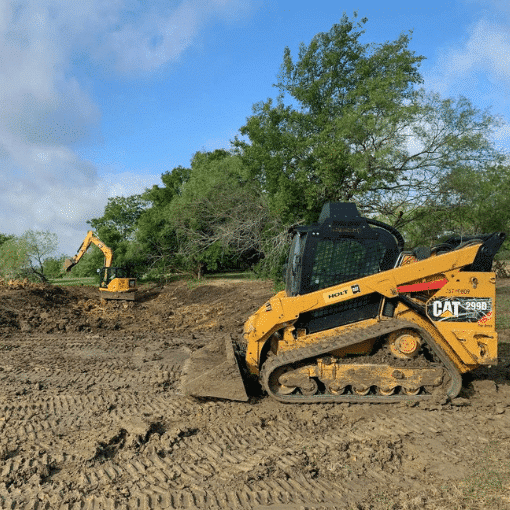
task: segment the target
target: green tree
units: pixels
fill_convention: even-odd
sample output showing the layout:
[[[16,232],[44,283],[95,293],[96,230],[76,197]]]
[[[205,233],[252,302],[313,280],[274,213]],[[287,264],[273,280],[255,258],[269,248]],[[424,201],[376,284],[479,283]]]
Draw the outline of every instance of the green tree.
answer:
[[[63,267],[66,256],[62,254],[59,258],[53,257],[46,257],[43,262],[44,275],[48,278],[55,278],[62,277],[64,273]]]
[[[189,178],[192,169],[179,166],[170,171],[162,174],[161,179],[163,183],[162,187],[154,185],[151,189],[147,189],[141,196],[146,205],[136,224],[136,242],[129,244],[127,254],[141,273],[162,278],[170,270],[176,268],[176,254],[178,250],[177,237],[171,218],[171,204],[174,199],[181,195],[183,186]]]
[[[104,264],[104,256],[100,250],[95,246],[91,246],[88,251],[88,252],[84,254],[77,265],[73,267],[71,271],[68,275],[72,277],[92,277],[97,276],[98,269],[102,268]]]
[[[110,197],[106,206],[102,217],[89,220],[87,222],[97,234],[107,242],[112,243],[117,243],[131,238],[136,226],[136,222],[142,213],[145,207],[145,202],[139,194],[127,197]]]
[[[48,231],[38,231],[28,230],[21,236],[21,240],[25,243],[29,260],[29,273],[36,276],[42,281],[48,281],[44,271],[44,259],[51,254],[54,253],[58,246],[58,238],[56,234]]]
[[[19,278],[25,275],[30,266],[30,259],[28,246],[25,240],[20,238],[12,237],[0,244],[0,276],[5,279],[10,279]]]
[[[456,196],[456,186],[460,183],[458,175],[465,174],[470,180],[477,176],[482,177],[486,170],[504,163],[506,155],[495,148],[492,139],[493,130],[501,123],[500,119],[491,115],[489,111],[477,110],[466,98],[450,99],[441,99],[438,94],[430,94],[420,91],[417,95],[417,101],[420,105],[420,110],[414,121],[407,129],[409,140],[402,151],[399,167],[402,171],[398,182],[386,186],[366,196],[364,200],[367,207],[383,215],[398,227],[412,228],[411,223],[430,223],[424,211],[432,209],[431,217],[438,217],[439,209],[444,210],[447,203],[446,196]],[[473,186],[478,181],[478,177],[471,181]]]
[[[6,242],[15,238],[15,236],[13,235],[8,235],[0,233],[0,246]]]
[[[508,232],[510,225],[510,168],[508,164],[488,163],[477,168],[470,166],[458,166],[439,178],[436,192],[433,199],[413,208],[412,215],[415,220],[404,224],[401,230],[410,246],[423,245],[433,246],[453,234],[464,235],[472,235],[499,231]],[[501,249],[499,255],[505,252]]]
[[[441,184],[443,193],[438,208],[444,211],[449,215],[461,234],[489,233],[496,231],[508,231],[510,224],[510,166],[502,164],[491,164],[480,170],[469,168],[455,168],[450,174],[446,175]]]
[[[147,207],[147,201],[140,195],[134,195],[127,197],[109,197],[102,216],[87,221],[100,239],[113,250],[114,256],[114,266],[126,267],[131,273],[136,270],[132,245],[136,243],[136,236],[137,222]],[[87,276],[94,276],[97,270],[102,267],[104,256],[100,250],[92,248],[80,262],[80,267],[78,271],[73,271],[76,275]]]
[[[258,183],[251,179],[240,158],[222,150],[216,150],[212,152],[198,152],[194,155],[191,166],[192,170],[188,181],[183,185],[181,195],[172,201],[170,209],[173,224],[178,237],[180,259],[183,266],[199,275],[205,270],[212,271],[229,269],[235,267],[242,269],[257,262],[263,256],[262,247],[264,234],[278,223],[273,222]]]
[[[329,32],[316,34],[308,47],[301,43],[297,61],[293,61],[289,47],[285,49],[283,62],[276,87],[281,90],[275,106],[272,100],[254,105],[254,113],[240,131],[251,143],[236,139],[234,143],[255,178],[259,180],[270,197],[272,207],[280,213],[285,221],[293,221],[301,215],[309,222],[316,219],[324,202],[356,199],[369,191],[378,189],[389,181],[396,181],[398,176],[393,168],[388,168],[387,162],[396,152],[402,137],[398,133],[404,123],[415,114],[413,85],[422,81],[417,69],[422,57],[416,56],[408,49],[409,35],[403,34],[395,41],[377,45],[361,44],[360,39],[364,32],[361,28],[368,20],[350,21],[345,14],[339,24],[335,24]],[[284,105],[285,98],[297,101],[297,107]]]
[[[445,100],[416,88],[422,81],[418,68],[423,57],[415,55],[409,48],[410,34],[402,34],[398,39],[378,44],[362,44],[361,39],[367,19],[351,20],[345,15],[329,32],[317,34],[308,46],[301,44],[297,60],[293,60],[289,47],[285,51],[277,86],[280,92],[275,104],[272,99],[254,105],[253,114],[239,132],[250,141],[235,138],[234,144],[251,176],[259,182],[269,198],[271,209],[287,223],[302,219],[307,223],[316,220],[324,203],[330,201],[355,201],[365,213],[380,214],[398,226],[413,222],[423,206],[437,198],[439,181],[446,172],[461,166],[476,166],[501,157],[489,141],[492,130],[498,125],[498,120],[486,112],[477,111],[466,99]]]
[[[155,207],[163,207],[167,205],[172,201],[174,197],[181,195],[183,186],[189,179],[192,169],[179,166],[170,171],[167,171],[161,175],[161,179],[165,187],[160,187],[155,185],[150,189],[146,189],[142,196],[143,200],[150,202]]]

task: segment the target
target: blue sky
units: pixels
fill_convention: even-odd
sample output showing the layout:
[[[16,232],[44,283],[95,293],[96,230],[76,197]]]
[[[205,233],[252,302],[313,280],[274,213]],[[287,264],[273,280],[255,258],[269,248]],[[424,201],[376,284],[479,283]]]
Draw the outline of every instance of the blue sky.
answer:
[[[505,0],[433,0],[414,4],[401,0],[316,1],[284,0],[108,0],[83,0],[77,3],[66,0],[0,0],[0,202],[0,232],[19,235],[28,228],[53,231],[60,237],[60,251],[72,255],[88,230],[87,219],[101,216],[109,196],[136,194],[160,181],[160,174],[179,165],[188,166],[195,151],[226,148],[250,114],[253,103],[276,96],[275,83],[286,45],[296,57],[300,41],[308,43],[317,32],[327,31],[346,13],[368,18],[364,41],[377,43],[397,38],[401,32],[413,31],[411,49],[427,58],[421,66],[425,87],[447,97],[467,96],[479,108],[490,107],[507,122],[510,118],[510,106],[507,92],[510,79],[510,4]],[[499,146],[510,149],[509,129],[504,125],[496,135]]]

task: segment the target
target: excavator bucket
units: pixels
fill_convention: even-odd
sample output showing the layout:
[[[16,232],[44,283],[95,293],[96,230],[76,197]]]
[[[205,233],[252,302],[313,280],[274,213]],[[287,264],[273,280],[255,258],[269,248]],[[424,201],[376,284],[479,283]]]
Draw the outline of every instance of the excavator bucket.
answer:
[[[244,383],[231,340],[228,336],[214,341],[193,353],[187,362],[186,373],[184,379],[183,390],[185,395],[199,397],[211,397],[242,401],[247,401],[248,399]]]
[[[66,259],[64,263],[64,267],[65,271],[68,271],[76,264],[73,259]]]

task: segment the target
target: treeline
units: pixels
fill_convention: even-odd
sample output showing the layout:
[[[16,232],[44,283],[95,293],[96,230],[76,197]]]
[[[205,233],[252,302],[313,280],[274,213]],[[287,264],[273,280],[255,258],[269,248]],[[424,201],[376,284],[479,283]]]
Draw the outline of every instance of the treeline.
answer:
[[[62,270],[64,259],[64,255],[58,258],[51,256],[56,251],[58,244],[58,240],[57,235],[48,231],[38,231],[28,230],[23,235],[19,236],[0,234],[0,277],[7,280],[12,279],[27,278],[31,280],[36,280],[47,281],[48,278],[54,278],[59,276]]]
[[[189,273],[199,277],[205,272],[228,271],[242,271],[253,268],[267,273],[273,265],[278,265],[286,242],[286,236],[283,232],[284,222],[272,215],[267,198],[247,172],[241,157],[223,150],[217,150],[212,152],[197,152],[193,158],[190,168],[179,167],[162,175],[163,186],[154,186],[143,194],[127,197],[116,197],[109,200],[102,217],[88,221],[91,227],[106,244],[114,249],[115,265],[126,267],[134,274],[157,278],[168,273]],[[102,253],[98,250],[91,250],[73,270],[75,274],[90,275],[102,264]]]
[[[286,47],[277,83],[278,97],[257,103],[228,151],[196,152],[188,168],[178,167],[161,175],[162,184],[136,196],[110,198],[103,215],[88,222],[104,242],[115,250],[115,265],[126,266],[139,275],[160,275],[172,272],[207,272],[251,269],[265,276],[279,277],[287,246],[287,230],[290,225],[316,221],[325,201],[355,201],[364,215],[387,222],[401,230],[410,245],[437,243],[440,238],[451,233],[468,234],[509,229],[510,167],[508,156],[494,146],[493,138],[502,121],[488,112],[476,109],[466,98],[444,99],[421,88],[420,62],[425,58],[409,50],[410,34],[402,34],[398,39],[378,44],[363,43],[365,19],[344,17],[327,32],[317,34],[309,45],[301,44],[297,57]],[[92,275],[102,264],[102,254],[94,249],[72,272]]]

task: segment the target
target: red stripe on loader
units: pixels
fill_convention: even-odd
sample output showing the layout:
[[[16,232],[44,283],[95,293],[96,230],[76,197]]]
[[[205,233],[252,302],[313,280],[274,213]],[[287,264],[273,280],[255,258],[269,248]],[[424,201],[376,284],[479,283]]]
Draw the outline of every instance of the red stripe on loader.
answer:
[[[442,279],[442,280],[420,283],[408,285],[404,285],[397,288],[399,292],[414,292],[426,290],[439,289],[448,283],[448,279]]]

